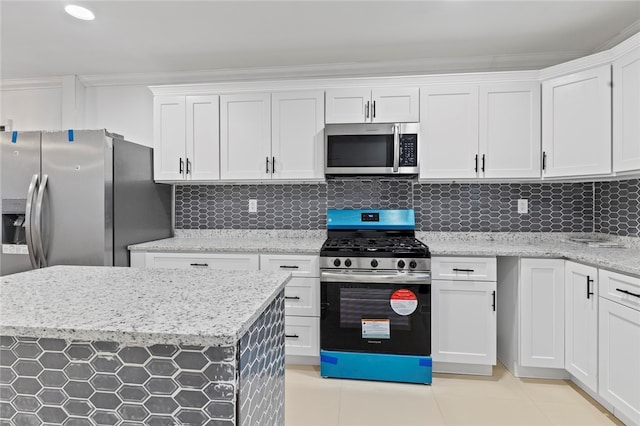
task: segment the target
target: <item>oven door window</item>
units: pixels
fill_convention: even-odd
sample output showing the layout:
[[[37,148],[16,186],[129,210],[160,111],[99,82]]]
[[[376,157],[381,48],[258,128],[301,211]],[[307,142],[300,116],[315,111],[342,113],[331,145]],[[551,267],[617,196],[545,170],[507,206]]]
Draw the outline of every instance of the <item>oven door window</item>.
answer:
[[[393,167],[394,151],[394,147],[393,135],[349,135],[327,136],[327,167],[347,167],[351,168],[356,167]]]
[[[417,284],[405,285],[366,284],[360,283],[335,283],[321,283],[322,312],[321,317],[321,348],[327,350],[420,355],[430,355],[431,301],[430,286]],[[391,297],[396,290],[408,290],[417,296],[417,305],[415,310],[404,311],[392,308]]]

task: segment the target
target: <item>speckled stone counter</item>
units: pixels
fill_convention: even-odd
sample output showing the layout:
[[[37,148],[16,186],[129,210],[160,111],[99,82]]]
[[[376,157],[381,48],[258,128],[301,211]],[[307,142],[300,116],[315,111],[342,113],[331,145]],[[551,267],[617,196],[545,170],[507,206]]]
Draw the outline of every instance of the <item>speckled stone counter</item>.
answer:
[[[284,288],[290,274],[233,271],[113,268],[58,266],[1,278],[0,291],[0,424],[29,425],[49,424],[80,425],[86,424],[135,425],[215,424],[220,425],[284,425]]]
[[[509,233],[417,232],[417,237],[429,246],[433,256],[505,256],[562,258],[634,275],[640,275],[640,238],[628,237],[616,237],[604,234],[586,233]],[[189,252],[248,252],[318,254],[326,236],[326,231],[266,230],[176,230],[176,237],[130,246],[130,251]],[[598,248],[565,242],[575,236],[606,239],[623,243],[627,248]]]
[[[151,251],[176,252],[215,252],[278,253],[313,254],[318,254],[323,243],[326,238],[326,231],[274,230],[176,230],[175,237],[129,246],[129,250],[147,252]]]

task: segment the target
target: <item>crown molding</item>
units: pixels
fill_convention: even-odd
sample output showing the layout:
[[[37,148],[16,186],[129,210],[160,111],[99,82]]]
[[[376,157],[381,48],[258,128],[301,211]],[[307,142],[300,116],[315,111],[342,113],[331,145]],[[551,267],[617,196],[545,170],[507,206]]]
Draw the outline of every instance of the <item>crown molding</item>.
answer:
[[[615,49],[619,45],[636,35],[640,34],[640,20],[638,20],[626,27],[613,37],[612,38],[595,49],[594,49],[592,53],[596,53],[604,50]]]
[[[406,86],[417,87],[436,84],[456,84],[503,83],[529,81],[538,81],[539,77],[538,71],[501,71],[496,72],[445,74],[373,77],[352,77],[334,78],[258,81],[213,83],[153,85],[148,87],[154,95],[175,96],[220,94],[220,95],[232,93],[259,92],[298,90],[307,90],[311,87],[318,90],[345,88],[360,88]]]
[[[18,90],[39,89],[62,88],[64,83],[65,77],[63,76],[56,76],[54,77],[19,79],[8,79],[0,80],[0,90]]]
[[[241,82],[304,79],[345,78],[392,76],[429,75],[435,74],[535,70],[551,65],[571,60],[591,53],[583,51],[564,52],[464,57],[455,57],[433,58],[403,61],[360,63],[325,64],[279,67],[208,70],[180,72],[84,75],[78,77],[85,86],[135,85],[191,84],[208,83]]]

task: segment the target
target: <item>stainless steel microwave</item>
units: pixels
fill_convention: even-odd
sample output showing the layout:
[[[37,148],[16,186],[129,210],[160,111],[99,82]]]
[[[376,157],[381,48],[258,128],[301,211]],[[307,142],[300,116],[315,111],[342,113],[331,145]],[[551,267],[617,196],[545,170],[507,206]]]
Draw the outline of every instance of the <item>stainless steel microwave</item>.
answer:
[[[371,124],[343,124],[325,125],[325,175],[415,175],[419,173],[418,152],[419,123],[397,123]]]

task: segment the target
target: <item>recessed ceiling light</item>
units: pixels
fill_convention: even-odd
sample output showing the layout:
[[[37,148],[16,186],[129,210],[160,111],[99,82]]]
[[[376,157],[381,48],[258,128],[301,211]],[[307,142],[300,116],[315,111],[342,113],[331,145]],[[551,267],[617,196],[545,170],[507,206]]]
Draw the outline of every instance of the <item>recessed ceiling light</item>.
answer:
[[[95,15],[88,9],[80,6],[74,5],[67,5],[64,10],[70,15],[78,19],[85,20],[95,20]]]

